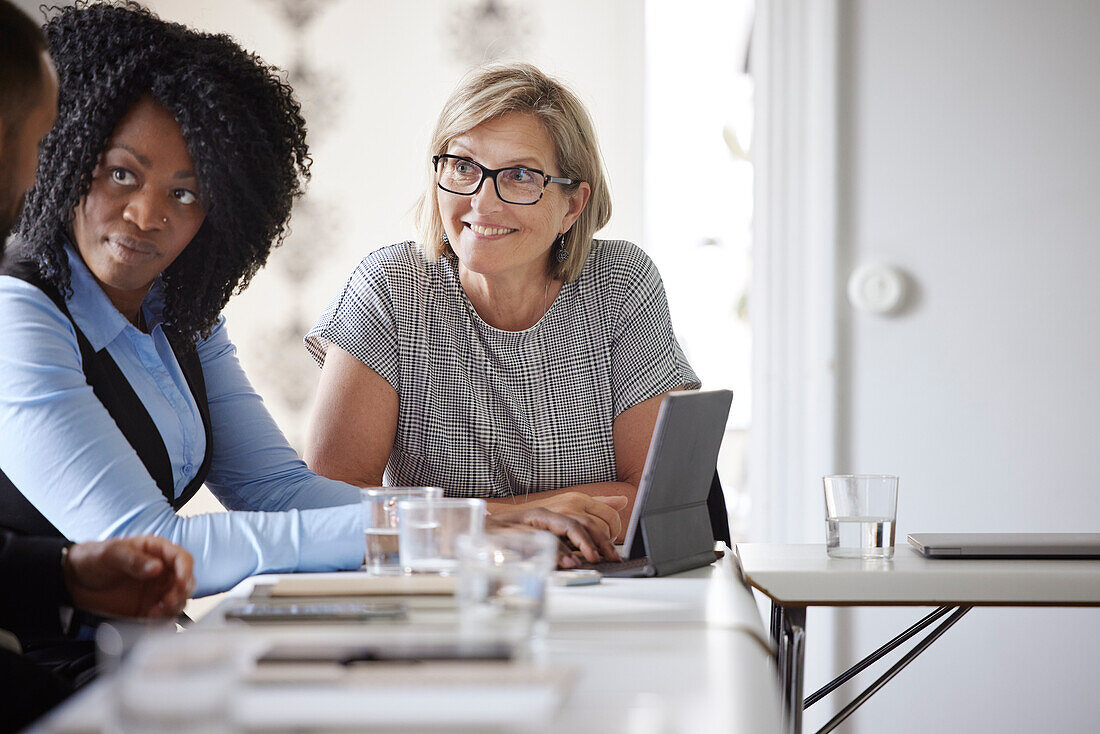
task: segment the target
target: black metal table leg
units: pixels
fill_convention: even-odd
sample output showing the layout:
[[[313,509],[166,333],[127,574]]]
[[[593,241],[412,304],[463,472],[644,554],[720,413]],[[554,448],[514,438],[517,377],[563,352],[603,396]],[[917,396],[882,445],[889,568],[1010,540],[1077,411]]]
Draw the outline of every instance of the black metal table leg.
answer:
[[[881,658],[954,609],[953,607],[944,606],[938,608],[927,616],[887,643],[826,685],[806,698],[804,702],[804,709],[808,708],[835,690]]]
[[[840,711],[824,726],[816,734],[827,734],[832,731],[884,685],[918,656],[972,608],[968,606],[961,606],[954,609],[951,614],[904,656],[851,702]]]
[[[817,734],[828,734],[868,699],[969,611],[970,607],[940,607],[806,699],[802,698],[804,672],[806,606],[785,606],[773,601],[771,617],[771,635],[776,644],[777,668],[785,720],[785,734],[801,734],[803,710],[838,688],[857,674],[939,620],[939,625],[883,675],[832,718]]]
[[[782,707],[786,716],[785,727],[786,734],[801,734],[801,728],[803,704],[803,685],[805,646],[806,606],[784,606],[772,601],[771,633],[777,647],[777,664],[782,702]]]

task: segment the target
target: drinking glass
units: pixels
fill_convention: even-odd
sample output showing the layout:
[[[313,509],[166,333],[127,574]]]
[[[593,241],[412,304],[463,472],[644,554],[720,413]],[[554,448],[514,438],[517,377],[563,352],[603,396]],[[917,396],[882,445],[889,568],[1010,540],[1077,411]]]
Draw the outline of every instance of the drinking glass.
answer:
[[[401,575],[403,571],[399,556],[399,544],[397,502],[404,499],[442,499],[443,490],[435,487],[376,487],[362,489],[360,493],[362,520],[365,537],[365,555],[364,568],[368,573],[380,575]]]
[[[147,619],[119,618],[103,620],[96,628],[95,639],[97,675],[106,677],[118,671],[135,647],[146,637],[176,634],[176,621],[172,619]]]
[[[246,657],[243,639],[219,631],[191,630],[185,633],[162,633],[147,635],[138,642],[124,665],[112,677],[113,710],[109,730],[121,734],[230,734],[239,730],[235,723],[234,704]]]
[[[887,559],[893,558],[898,484],[898,477],[891,475],[853,475],[829,475],[823,478],[827,527],[827,552],[829,556],[839,558]]]
[[[466,535],[458,538],[457,547],[460,571],[456,595],[458,599],[462,626],[477,632],[495,631],[516,637],[524,637],[540,630],[544,614],[547,579],[557,563],[558,538],[547,531],[515,529],[490,531],[479,535]]]
[[[460,535],[480,534],[484,529],[486,506],[484,499],[443,498],[439,499],[416,499],[398,500],[398,516],[399,552],[400,563],[406,573],[435,573],[447,575],[455,572],[458,567],[458,560],[456,542]]]

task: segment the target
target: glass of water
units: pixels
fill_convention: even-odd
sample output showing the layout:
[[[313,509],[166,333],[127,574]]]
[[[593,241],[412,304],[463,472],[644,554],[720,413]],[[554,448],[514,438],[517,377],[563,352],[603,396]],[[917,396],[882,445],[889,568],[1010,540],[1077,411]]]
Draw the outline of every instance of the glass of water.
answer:
[[[365,542],[364,570],[371,574],[384,575],[401,575],[404,571],[399,558],[399,544],[397,502],[404,499],[441,499],[444,490],[434,487],[375,487],[361,489],[361,508]]]
[[[460,535],[481,535],[485,525],[486,503],[480,499],[452,498],[433,499],[402,499],[397,502],[398,517],[399,559],[405,573],[436,573],[446,575],[456,572],[459,566],[456,541]]]
[[[898,484],[898,477],[891,475],[835,475],[823,477],[827,530],[827,552],[829,556],[839,558],[888,559],[893,558]]]

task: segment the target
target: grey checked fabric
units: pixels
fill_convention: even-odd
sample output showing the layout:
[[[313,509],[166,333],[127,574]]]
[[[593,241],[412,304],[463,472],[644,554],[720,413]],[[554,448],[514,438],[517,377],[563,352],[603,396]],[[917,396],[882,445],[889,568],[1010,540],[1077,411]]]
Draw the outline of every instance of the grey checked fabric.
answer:
[[[446,257],[427,262],[417,244],[408,241],[377,250],[363,260],[305,338],[307,350],[321,364],[333,343],[356,357],[390,383],[400,396],[398,426],[385,477],[387,485],[440,486],[451,496],[500,498],[617,479],[611,425],[621,412],[653,396],[681,386],[697,389],[700,384],[673,334],[663,284],[650,258],[629,242],[594,240],[592,253],[578,279],[563,286],[544,318],[523,332],[502,331],[485,323],[476,313],[459,282],[456,261]]]

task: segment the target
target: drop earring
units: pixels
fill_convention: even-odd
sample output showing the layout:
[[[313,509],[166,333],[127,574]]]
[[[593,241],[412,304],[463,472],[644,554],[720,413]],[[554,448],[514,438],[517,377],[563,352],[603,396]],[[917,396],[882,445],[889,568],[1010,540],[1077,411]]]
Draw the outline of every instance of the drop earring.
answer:
[[[560,263],[564,263],[569,257],[569,253],[566,247],[566,233],[562,232],[559,236],[556,241],[557,250],[556,255],[556,260]]]

